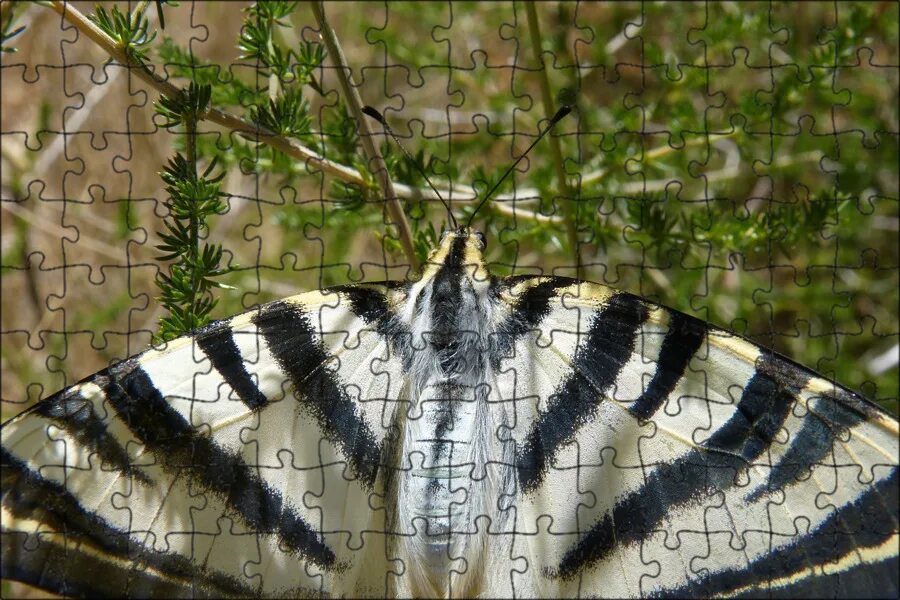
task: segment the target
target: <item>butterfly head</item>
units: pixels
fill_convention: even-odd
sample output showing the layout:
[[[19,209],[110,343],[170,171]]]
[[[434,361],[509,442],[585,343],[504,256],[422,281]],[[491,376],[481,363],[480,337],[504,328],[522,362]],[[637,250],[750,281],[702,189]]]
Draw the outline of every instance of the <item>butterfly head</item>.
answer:
[[[487,238],[481,231],[466,227],[458,227],[460,228],[444,230],[441,235],[440,241],[440,245],[444,245],[450,240],[462,238],[466,240],[466,244],[473,243],[479,246],[480,251],[486,250],[487,244]]]
[[[488,278],[486,264],[483,253],[487,244],[486,238],[482,232],[466,227],[461,227],[456,229],[445,230],[442,234],[438,246],[430,253],[423,271],[425,278],[437,276],[439,272],[447,273],[452,272],[458,275],[466,275],[477,279]]]
[[[444,265],[448,261],[458,264],[483,263],[483,253],[487,246],[487,240],[483,232],[467,227],[458,227],[460,228],[446,230],[442,233],[438,247],[434,250],[429,258],[429,263],[434,259]]]

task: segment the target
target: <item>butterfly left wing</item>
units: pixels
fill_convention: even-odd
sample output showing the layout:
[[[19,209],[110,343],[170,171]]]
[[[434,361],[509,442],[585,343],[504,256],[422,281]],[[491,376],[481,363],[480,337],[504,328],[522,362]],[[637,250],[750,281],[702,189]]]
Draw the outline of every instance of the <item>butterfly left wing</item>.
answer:
[[[385,566],[384,540],[369,531],[384,531],[375,487],[382,470],[381,450],[392,416],[402,398],[403,372],[387,335],[398,286],[374,284],[302,294],[217,323],[111,367],[47,399],[2,425],[2,575],[68,595],[157,596],[226,596],[383,593]]]
[[[560,278],[509,278],[499,287],[508,313],[497,322],[495,405],[515,407],[496,437],[512,447],[519,493],[506,526],[513,563],[506,590],[520,595],[555,596],[599,595],[606,596],[760,594],[888,595],[897,593],[898,517],[897,420],[851,392],[774,353],[696,319],[603,286]]]

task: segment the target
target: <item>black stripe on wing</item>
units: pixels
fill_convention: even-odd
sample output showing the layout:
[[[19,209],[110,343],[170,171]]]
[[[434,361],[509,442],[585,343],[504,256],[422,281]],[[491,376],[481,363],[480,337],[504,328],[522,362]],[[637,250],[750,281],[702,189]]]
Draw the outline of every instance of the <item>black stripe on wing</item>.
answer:
[[[898,533],[896,519],[892,519],[892,526],[885,526],[886,519],[895,512],[900,500],[898,493],[898,473],[895,467],[890,476],[883,479],[869,489],[855,501],[839,508],[818,527],[788,544],[758,558],[745,567],[712,573],[677,589],[663,591],[660,595],[667,597],[705,597],[724,595],[740,590],[746,595],[774,594],[780,597],[858,597],[871,596],[873,592],[882,597],[898,597],[897,555],[885,556],[885,560],[871,564],[857,565],[850,569],[836,572],[835,563],[843,557],[851,556],[858,550],[880,546]],[[797,574],[799,580],[786,587],[768,587],[767,582],[789,577]],[[830,574],[817,567],[829,567]],[[808,572],[813,567],[815,574]]]
[[[120,531],[79,503],[78,499],[61,484],[46,480],[5,449],[0,449],[2,504],[12,516],[42,523],[41,531],[65,535],[65,543],[61,545],[50,536],[7,529],[5,523],[2,538],[2,576],[73,596],[117,596],[132,594],[137,597],[222,596],[226,595],[247,596],[255,594],[255,589],[242,584],[232,577],[205,568],[180,555],[160,552],[137,543],[127,531]],[[109,556],[133,565],[131,569],[109,568]],[[36,536],[35,540],[27,541],[29,536]]]
[[[124,363],[110,370],[119,372],[106,391],[110,402],[130,430],[152,451],[158,462],[165,470],[178,476],[185,476],[222,499],[230,509],[237,513],[248,527],[257,532],[276,535],[283,545],[320,567],[327,568],[334,564],[335,556],[331,549],[320,541],[315,530],[286,503],[278,492],[272,489],[236,454],[219,447],[212,439],[201,435],[174,409],[168,404],[140,366]]]
[[[374,435],[359,413],[356,405],[336,376],[327,366],[329,356],[314,336],[315,332],[305,311],[298,306],[283,302],[275,302],[265,306],[253,318],[269,349],[281,368],[289,377],[302,408],[313,415],[326,438],[338,445],[362,483],[371,489],[374,484],[380,463],[381,449]]]
[[[681,379],[691,360],[700,348],[706,338],[707,327],[704,322],[679,312],[670,311],[671,320],[657,359],[657,370],[641,396],[628,407],[630,414],[643,421],[650,419],[662,405]]]
[[[520,488],[527,493],[533,491],[538,487],[558,450],[575,435],[576,431],[594,416],[607,391],[611,388],[633,352],[637,333],[649,314],[647,307],[639,298],[621,293],[611,298],[599,313],[593,317],[584,343],[580,344],[576,352],[571,373],[550,396],[547,411],[539,416],[532,426],[516,459]]]
[[[330,287],[329,291],[338,292],[346,296],[350,303],[350,309],[369,326],[385,339],[393,352],[397,353],[405,367],[409,366],[412,358],[409,351],[410,347],[411,334],[408,328],[390,308],[385,295],[378,290],[368,287],[353,285]],[[382,286],[398,288],[405,284],[401,282],[385,282]]]
[[[825,573],[821,572],[801,579],[794,583],[778,587],[761,585],[741,593],[737,597],[751,598],[766,597],[789,598],[870,598],[874,597],[897,598],[899,589],[898,578],[900,571],[900,562],[895,554],[880,563],[862,563],[838,572]],[[669,597],[677,598],[682,596],[673,595]]]
[[[105,467],[117,470],[124,475],[133,477],[142,484],[148,485],[152,484],[152,479],[138,467],[133,466],[125,449],[109,431],[103,415],[96,414],[95,404],[83,395],[84,385],[93,383],[100,389],[105,389],[110,381],[106,375],[107,371],[102,371],[81,383],[58,393],[35,405],[34,413],[46,418],[65,431],[81,445],[95,453]]]
[[[550,312],[551,301],[557,299],[557,290],[573,284],[574,280],[562,278],[550,278],[527,288],[516,297],[508,315],[497,327],[491,337],[490,352],[491,366],[495,371],[499,370],[501,360],[512,356],[516,341],[528,332],[538,329],[541,323]],[[502,292],[507,291],[520,281],[533,278],[530,276],[510,277],[496,281],[492,288],[492,294],[497,298]]]
[[[213,366],[237,394],[247,407],[254,410],[264,406],[268,401],[246,369],[243,357],[234,339],[235,332],[225,323],[217,323],[214,327],[197,333],[195,340],[202,351],[209,359]]]
[[[847,440],[851,428],[865,420],[865,414],[854,409],[854,403],[849,401],[850,394],[836,390],[835,394],[827,393],[818,398],[810,400],[809,413],[798,430],[792,433],[787,450],[770,472],[766,486],[759,487],[747,496],[747,501],[752,502],[771,492],[783,489],[807,477],[815,465],[822,462],[831,453],[836,440]]]
[[[720,490],[733,486],[738,473],[744,469],[770,445],[787,417],[799,393],[807,384],[810,375],[767,351],[763,351],[757,361],[755,374],[747,384],[731,418],[715,431],[704,444],[671,463],[661,465],[647,476],[645,484],[617,502],[613,510],[602,517],[562,558],[557,573],[564,578],[573,576],[583,569],[607,557],[616,546],[638,542],[658,529],[661,522],[673,508],[702,497],[709,489]]]

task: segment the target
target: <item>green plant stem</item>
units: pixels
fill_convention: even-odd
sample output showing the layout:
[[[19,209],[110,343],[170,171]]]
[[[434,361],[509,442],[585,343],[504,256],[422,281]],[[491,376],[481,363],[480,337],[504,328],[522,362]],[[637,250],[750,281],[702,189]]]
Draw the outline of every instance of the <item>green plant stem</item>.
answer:
[[[336,34],[326,19],[323,4],[317,1],[312,3],[312,10],[321,30],[321,35],[328,50],[328,54],[336,68],[336,73],[344,94],[345,101],[356,119],[360,133],[359,138],[364,152],[370,164],[374,164],[374,169],[381,191],[385,198],[390,218],[397,227],[400,242],[406,256],[414,270],[418,270],[420,265],[415,253],[411,232],[399,199],[395,191],[385,162],[374,140],[367,117],[362,113],[363,104],[357,88],[350,79],[350,71]]]
[[[566,200],[562,206],[568,239],[576,266],[576,279],[581,277],[582,263],[577,232],[577,213],[571,203],[576,201],[574,192],[568,184],[560,142],[557,137],[549,134],[548,139],[552,159],[556,172],[559,190]],[[525,7],[529,28],[529,34],[535,61],[540,68],[538,74],[545,117],[548,121],[557,113],[546,68],[543,60],[541,40],[542,40],[535,4],[531,2],[526,2]]]
[[[188,262],[191,266],[191,288],[190,309],[192,314],[196,313],[199,282],[197,276],[197,269],[193,266],[197,264],[199,253],[199,216],[196,210],[192,210],[190,220],[190,239],[191,243]],[[190,117],[185,120],[186,154],[187,160],[191,167],[193,179],[197,180],[196,130],[196,119]]]
[[[280,73],[276,73],[275,68],[272,68],[268,78],[269,92],[269,99],[275,101],[281,93],[281,88]],[[274,42],[273,37],[274,29],[270,20],[268,29],[269,35],[267,41],[267,48],[270,55],[274,52]]]

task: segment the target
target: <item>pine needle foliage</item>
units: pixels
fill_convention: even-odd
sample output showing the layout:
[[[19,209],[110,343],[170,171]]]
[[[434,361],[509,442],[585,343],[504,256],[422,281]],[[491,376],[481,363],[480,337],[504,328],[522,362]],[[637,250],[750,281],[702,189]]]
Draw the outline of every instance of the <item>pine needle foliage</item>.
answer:
[[[168,128],[183,127],[188,149],[187,157],[178,151],[169,161],[161,175],[168,198],[165,205],[169,213],[163,223],[165,231],[156,232],[163,242],[155,247],[163,253],[156,258],[161,261],[173,261],[166,272],[160,271],[156,279],[160,294],[159,299],[169,314],[161,318],[155,338],[155,342],[165,342],[208,323],[212,312],[218,302],[211,290],[224,286],[217,278],[227,273],[230,269],[222,266],[223,245],[202,241],[209,233],[208,219],[227,210],[220,187],[225,172],[215,173],[217,160],[213,159],[202,174],[198,174],[195,144],[197,122],[207,109],[211,95],[210,85],[192,83],[175,98],[162,96],[155,110],[163,119],[162,127]]]
[[[97,26],[113,39],[122,50],[134,61],[142,63],[147,60],[151,43],[156,39],[157,31],[150,31],[148,18],[144,14],[144,9],[138,10],[131,13],[122,11],[115,5],[108,11],[103,7],[98,5],[95,14],[89,17]]]

